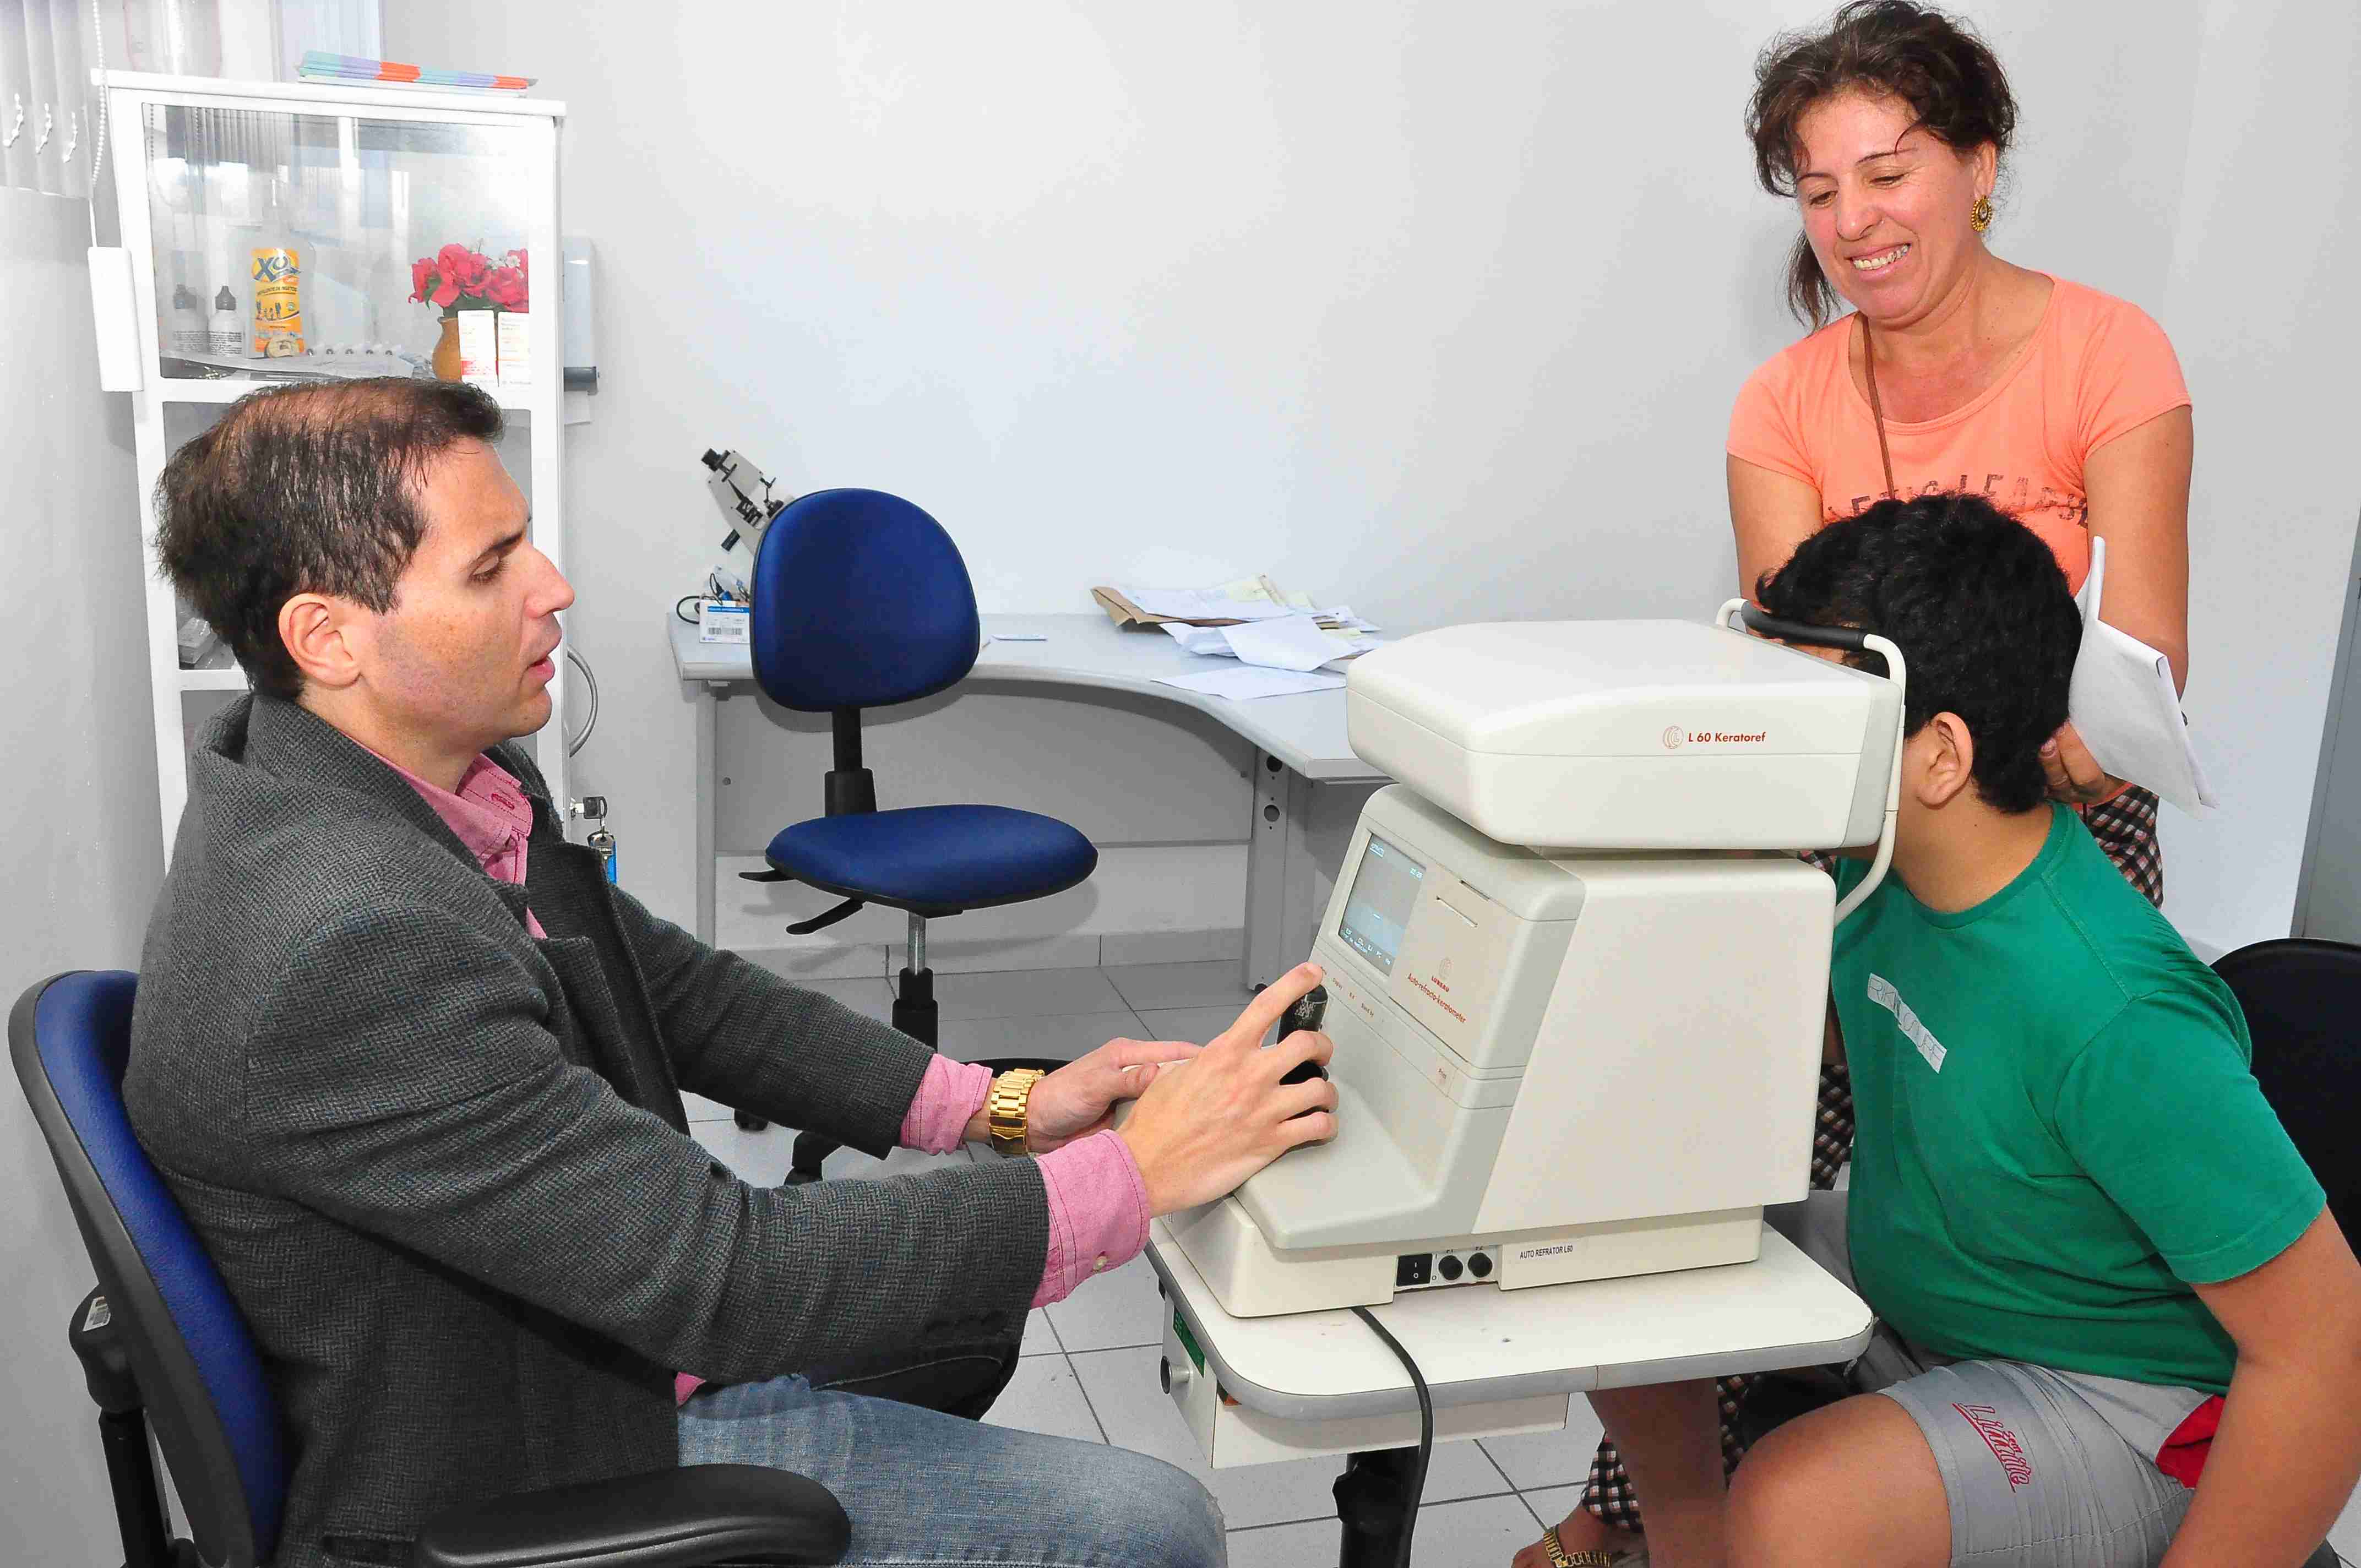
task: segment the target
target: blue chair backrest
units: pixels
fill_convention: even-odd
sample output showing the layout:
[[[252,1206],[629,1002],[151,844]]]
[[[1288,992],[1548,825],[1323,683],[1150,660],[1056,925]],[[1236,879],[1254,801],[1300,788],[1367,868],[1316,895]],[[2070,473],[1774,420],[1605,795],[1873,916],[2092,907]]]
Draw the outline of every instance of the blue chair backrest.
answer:
[[[934,518],[905,499],[872,489],[840,488],[806,494],[786,507],[770,525],[761,543],[752,584],[752,649],[757,684],[774,702],[800,712],[869,707],[911,701],[948,688],[967,675],[979,652],[981,630],[972,583],[957,547]]]
[[[278,1541],[288,1475],[278,1409],[247,1324],[179,1205],[133,1135],[121,1093],[129,1048],[136,975],[120,971],[82,971],[58,976],[27,991],[11,1013],[8,1034],[16,1072],[50,1150],[182,1500],[199,1552],[208,1563],[240,1568],[267,1560]]]

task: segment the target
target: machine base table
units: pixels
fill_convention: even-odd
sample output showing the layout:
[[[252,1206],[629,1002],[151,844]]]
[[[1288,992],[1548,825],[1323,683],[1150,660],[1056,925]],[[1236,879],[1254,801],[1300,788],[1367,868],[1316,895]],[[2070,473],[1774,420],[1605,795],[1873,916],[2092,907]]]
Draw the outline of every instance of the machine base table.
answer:
[[[1766,1226],[1760,1255],[1751,1264],[1507,1291],[1484,1284],[1408,1293],[1372,1311],[1417,1362],[1430,1391],[1437,1441],[1554,1430],[1565,1425],[1570,1396],[1592,1390],[1849,1361],[1868,1343],[1872,1314],[1861,1299]],[[1148,1253],[1172,1314],[1163,1336],[1163,1379],[1210,1464],[1218,1468],[1324,1454],[1351,1455],[1337,1486],[1345,1568],[1392,1565],[1413,1517],[1405,1505],[1421,1420],[1409,1376],[1389,1349],[1347,1310],[1249,1320],[1228,1315],[1160,1221],[1152,1223]]]

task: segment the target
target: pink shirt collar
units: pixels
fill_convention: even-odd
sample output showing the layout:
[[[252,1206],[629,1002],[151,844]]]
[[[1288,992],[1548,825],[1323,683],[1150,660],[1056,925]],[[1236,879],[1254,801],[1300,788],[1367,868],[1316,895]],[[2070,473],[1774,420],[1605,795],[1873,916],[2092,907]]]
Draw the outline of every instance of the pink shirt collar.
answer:
[[[476,859],[488,876],[505,884],[522,886],[526,879],[528,843],[533,823],[533,806],[517,779],[481,753],[469,764],[456,793],[444,789],[372,751],[419,794]],[[528,932],[538,938],[546,935],[529,908],[524,917]]]
[[[445,790],[388,759],[384,759],[434,809],[494,879],[521,884],[524,879],[526,847],[533,823],[532,807],[518,779],[480,753],[468,766],[456,793]]]

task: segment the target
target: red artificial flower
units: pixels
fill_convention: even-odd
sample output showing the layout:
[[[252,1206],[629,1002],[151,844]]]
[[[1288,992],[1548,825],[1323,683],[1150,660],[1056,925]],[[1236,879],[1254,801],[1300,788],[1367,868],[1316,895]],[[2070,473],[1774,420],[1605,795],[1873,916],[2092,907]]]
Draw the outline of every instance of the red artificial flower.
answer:
[[[409,302],[423,302],[427,295],[429,280],[433,278],[433,261],[428,258],[420,258],[412,263],[413,290]]]
[[[523,311],[527,309],[528,293],[527,280],[522,269],[513,267],[502,267],[492,271],[485,282],[482,295],[495,306],[511,311]]]

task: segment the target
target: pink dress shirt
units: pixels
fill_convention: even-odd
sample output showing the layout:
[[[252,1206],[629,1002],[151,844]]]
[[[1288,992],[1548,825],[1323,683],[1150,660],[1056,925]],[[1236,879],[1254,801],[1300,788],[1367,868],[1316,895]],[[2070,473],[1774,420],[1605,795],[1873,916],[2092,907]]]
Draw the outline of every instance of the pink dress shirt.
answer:
[[[1043,1276],[1030,1305],[1038,1308],[1063,1299],[1091,1275],[1126,1263],[1144,1248],[1149,1220],[1144,1181],[1126,1143],[1108,1129],[1038,1157],[1047,1196],[1049,1241]],[[533,812],[520,783],[486,755],[476,758],[463,775],[457,793],[447,791],[381,757],[427,802],[492,879],[511,885],[524,884]],[[987,1068],[936,1057],[929,1062],[899,1132],[902,1146],[932,1153],[947,1152],[961,1145],[967,1124],[984,1105],[993,1075]],[[684,1401],[702,1381],[684,1372],[676,1378],[676,1397]],[[525,927],[537,940],[547,935],[528,907]]]

